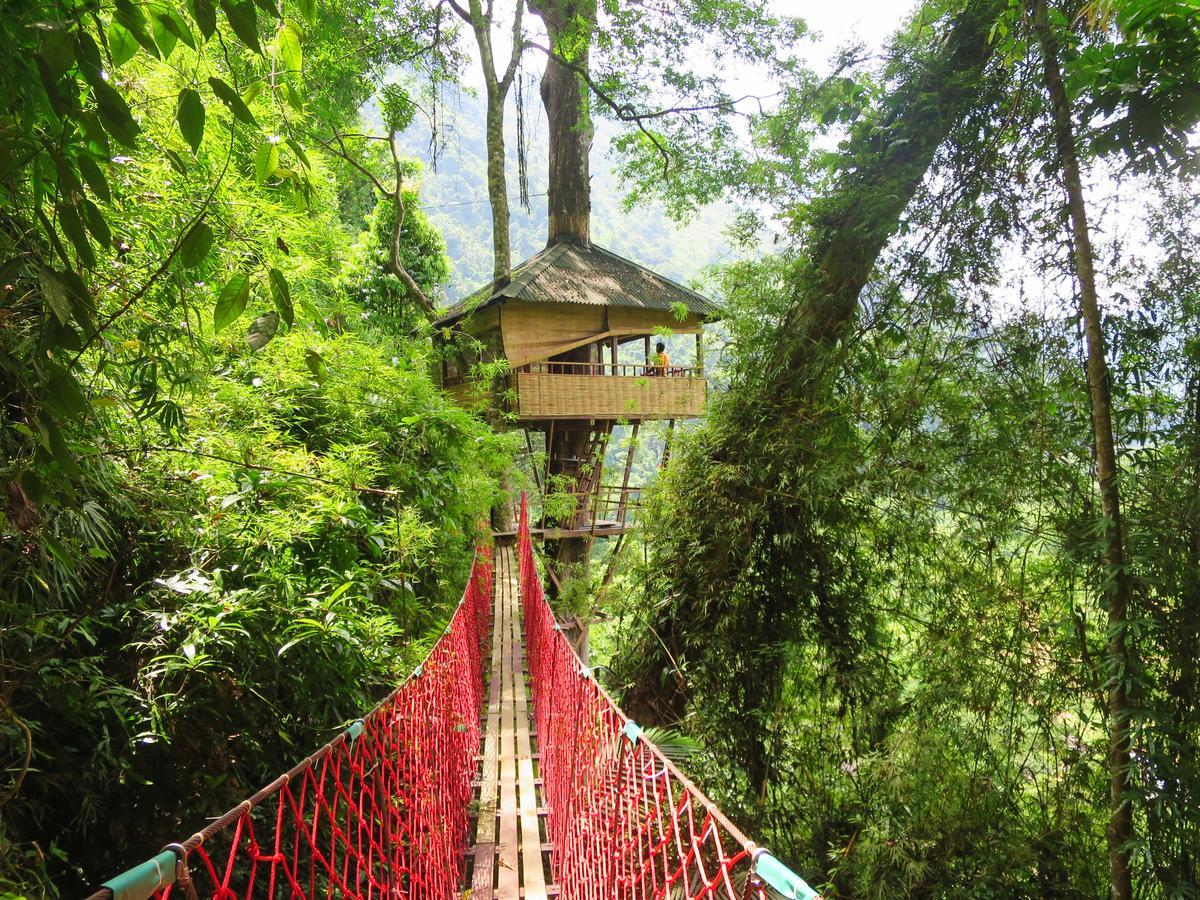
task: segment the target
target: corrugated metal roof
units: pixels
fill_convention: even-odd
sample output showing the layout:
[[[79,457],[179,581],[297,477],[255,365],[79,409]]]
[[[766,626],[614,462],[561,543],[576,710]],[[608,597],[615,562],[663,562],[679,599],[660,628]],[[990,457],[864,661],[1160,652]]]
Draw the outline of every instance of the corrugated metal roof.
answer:
[[[469,312],[508,299],[518,299],[531,302],[607,305],[670,311],[678,303],[684,304],[690,312],[707,319],[719,316],[719,307],[702,295],[623,257],[595,245],[585,248],[566,242],[559,242],[517,266],[509,284],[495,292],[489,284],[443,312],[437,321],[437,325],[448,325]]]

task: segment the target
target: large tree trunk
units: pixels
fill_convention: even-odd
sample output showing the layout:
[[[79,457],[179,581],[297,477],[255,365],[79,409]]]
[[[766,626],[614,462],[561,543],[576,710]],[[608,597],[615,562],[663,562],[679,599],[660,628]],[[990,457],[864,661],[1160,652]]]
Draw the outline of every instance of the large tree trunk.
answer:
[[[1033,19],[1042,50],[1045,83],[1050,100],[1061,175],[1072,232],[1074,257],[1087,350],[1087,379],[1091,402],[1093,441],[1102,513],[1105,519],[1104,562],[1108,610],[1108,662],[1112,673],[1108,685],[1110,815],[1107,836],[1112,897],[1121,900],[1132,898],[1130,847],[1133,837],[1133,821],[1129,794],[1131,758],[1128,687],[1130,656],[1126,640],[1128,608],[1131,590],[1125,563],[1117,461],[1111,416],[1111,388],[1094,272],[1094,262],[1073,122],[1058,60],[1058,41],[1049,23],[1046,0],[1032,0]]]
[[[550,40],[550,54],[541,82],[540,90],[547,117],[549,137],[548,227],[548,246],[560,241],[569,241],[585,247],[590,244],[590,180],[589,157],[594,131],[589,114],[588,97],[580,73],[587,71],[592,30],[595,23],[595,4],[586,0],[540,0],[530,6],[544,20]]]
[[[489,85],[487,93],[486,124],[487,162],[487,178],[492,220],[494,263],[493,281],[495,290],[508,284],[511,277],[511,254],[509,229],[510,217],[505,166],[506,156],[504,133],[504,110],[505,96],[496,85]]]
[[[509,283],[511,274],[510,221],[507,189],[504,114],[506,98],[518,70],[521,55],[524,51],[523,20],[524,3],[516,3],[511,33],[510,57],[503,74],[497,74],[491,36],[493,9],[490,2],[485,9],[480,0],[470,0],[466,9],[455,0],[450,1],[458,16],[472,27],[479,51],[486,92],[486,137],[488,190],[492,216],[494,264],[493,281],[496,289]]]
[[[910,200],[920,188],[937,151],[978,96],[984,69],[994,50],[988,34],[1007,6],[1006,0],[967,3],[943,39],[922,60],[908,61],[870,127],[859,130],[846,149],[847,169],[831,193],[813,206],[815,216],[806,237],[808,261],[794,275],[795,299],[761,371],[717,409],[704,428],[673,458],[682,492],[653,540],[665,598],[632,659],[624,707],[643,724],[669,724],[683,719],[694,690],[720,690],[744,720],[730,754],[751,777],[753,794],[760,797],[769,776],[769,748],[763,723],[770,721],[779,705],[783,644],[808,604],[824,604],[804,581],[788,584],[790,563],[777,557],[822,539],[810,523],[822,514],[801,490],[780,491],[780,484],[812,470],[821,454],[819,444],[833,414],[818,398],[837,368],[832,358],[859,308],[859,295]],[[764,634],[764,644],[708,648],[711,634]],[[719,684],[702,683],[709,663],[723,654],[728,673]],[[817,618],[839,623],[840,610],[820,608]],[[814,571],[823,564],[819,545],[808,562]],[[837,496],[820,496],[820,504],[836,505]]]
[[[563,420],[558,425],[553,442],[548,451],[548,471],[550,475],[572,480],[571,490],[579,490],[581,473],[586,469],[599,464],[595,454],[603,452],[603,446],[597,451],[591,449],[591,435],[594,423]],[[582,579],[586,584],[590,579],[590,555],[594,540],[590,535],[561,538],[548,544],[549,556],[558,580],[564,583],[569,579]],[[566,635],[584,662],[588,661],[590,613],[586,611],[580,615],[578,610],[561,620]],[[555,356],[555,360],[570,362],[600,362],[601,352],[597,344],[590,344]],[[550,586],[551,599],[558,597],[557,583],[552,580]],[[583,498],[580,503],[585,506],[576,513],[585,513],[590,498]]]

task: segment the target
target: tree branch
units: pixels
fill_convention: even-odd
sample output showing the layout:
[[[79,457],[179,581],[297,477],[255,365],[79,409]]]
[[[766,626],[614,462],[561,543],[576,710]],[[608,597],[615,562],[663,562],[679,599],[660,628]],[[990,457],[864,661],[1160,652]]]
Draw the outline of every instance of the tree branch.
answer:
[[[230,143],[221,173],[213,183],[207,195],[198,210],[182,229],[171,251],[143,285],[129,297],[127,301],[99,325],[92,334],[88,336],[81,348],[71,360],[70,368],[74,367],[82,356],[105,330],[128,312],[131,307],[149,291],[167,271],[182,248],[184,239],[191,229],[202,219],[224,178],[231,160],[234,140],[234,130],[230,128]]]
[[[240,460],[189,448],[164,446],[147,446],[139,448],[111,449],[101,452],[106,456],[130,456],[138,454],[155,452],[188,455],[223,462],[246,469],[263,472],[270,474],[286,475],[353,491],[391,498],[399,497],[401,492],[380,488],[376,488],[349,483],[340,482],[305,473],[268,466],[253,464]]]
[[[390,262],[391,271],[406,285],[412,298],[419,303],[428,315],[434,311],[434,304],[403,265],[401,258],[402,244],[401,240],[402,228],[405,218],[405,208],[402,194],[403,190],[403,174],[402,165],[396,145],[396,133],[394,129],[389,135],[389,143],[395,175],[395,183],[393,196],[396,209],[396,220],[394,226]]]

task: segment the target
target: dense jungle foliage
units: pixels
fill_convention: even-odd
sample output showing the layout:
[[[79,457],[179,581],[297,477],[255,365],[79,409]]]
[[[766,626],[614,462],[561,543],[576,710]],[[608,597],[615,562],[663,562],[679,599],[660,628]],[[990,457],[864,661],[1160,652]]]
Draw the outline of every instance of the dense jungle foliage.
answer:
[[[633,158],[631,173],[678,204],[729,183],[784,235],[782,250],[723,269],[729,387],[675,450],[632,570],[607,599],[617,635],[609,641],[627,706],[642,720],[683,725],[708,748],[701,781],[831,897],[1194,896],[1199,888],[1197,610],[1197,329],[1196,91],[1185,84],[1197,63],[1200,11],[1193,3],[1106,2],[1051,8],[1039,41],[1036,4],[926,4],[895,37],[882,64],[847,55],[836,77],[798,85],[774,114],[756,121],[753,147],[682,157],[685,176],[667,184],[646,180],[651,163]],[[1086,173],[1109,374],[1096,382],[1080,304],[1079,233],[1069,232],[1060,126],[1072,129]],[[1124,527],[1124,563],[1109,564],[1114,518],[1103,508],[1093,421],[1098,395],[1111,403]],[[1069,91],[1069,118],[1050,108],[1046,56],[1058,45]]]
[[[387,66],[406,60],[434,74],[446,63],[422,48],[436,21],[422,9],[398,19],[370,4],[196,2],[185,6],[122,3],[23,3],[8,7],[0,24],[0,181],[3,185],[0,368],[5,410],[0,455],[5,494],[0,521],[0,717],[5,774],[0,800],[0,894],[76,895],[269,780],[367,708],[417,662],[457,601],[473,547],[509,454],[506,440],[448,401],[430,379],[429,344],[397,278],[385,268],[397,206],[374,192],[361,165],[386,177],[388,160],[345,137]],[[404,256],[425,291],[435,294],[449,277],[444,244],[415,207],[417,164],[406,161]]]
[[[609,169],[593,174],[595,240],[679,278],[703,275],[725,318],[709,331],[709,416],[673,431],[670,464],[659,472],[665,428],[643,428],[634,482],[655,481],[639,533],[593,552],[590,581],[562,594],[562,612],[593,619],[593,661],[636,719],[692,750],[688,770],[733,818],[828,897],[1198,897],[1200,890],[1200,208],[1196,195],[1200,12],[1196,0],[931,0],[915,4],[881,54],[848,44],[821,70],[797,5],[756,0],[690,0],[676,4],[544,0],[509,22],[510,6],[421,0],[16,0],[0,17],[0,701],[0,897],[74,896],[238,801],[337,732],[406,675],[445,625],[490,512],[530,466],[522,435],[452,403],[434,383],[433,309],[488,279],[495,158],[513,177],[512,264],[541,247],[544,218],[516,213],[522,193],[537,207],[546,188],[532,76],[548,53],[538,17],[564,13],[587,128],[595,116],[627,196],[620,208]],[[511,34],[522,55],[499,144],[471,95],[447,128],[446,98],[469,80],[479,34]],[[772,87],[746,96],[729,88],[748,69]],[[663,211],[692,224],[671,232]]]

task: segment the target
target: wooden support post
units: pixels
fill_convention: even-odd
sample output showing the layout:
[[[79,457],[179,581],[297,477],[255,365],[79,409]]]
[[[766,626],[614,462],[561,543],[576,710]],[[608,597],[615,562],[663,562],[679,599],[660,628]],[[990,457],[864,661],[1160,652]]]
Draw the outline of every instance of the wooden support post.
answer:
[[[651,345],[650,336],[647,334],[644,338],[644,347],[645,373],[648,374],[650,370],[651,362]]]
[[[555,420],[550,420],[550,426],[548,431],[546,447],[546,466],[544,483],[546,486],[545,493],[549,493],[551,485],[549,480],[550,478],[551,461],[553,453],[552,449],[553,445],[555,426]]]
[[[633,426],[623,476],[617,518],[619,523],[624,524],[627,510],[627,495],[633,460],[637,444],[637,439],[640,426],[640,422],[635,422]]]
[[[675,427],[675,419],[669,419],[668,429],[665,441],[663,455],[660,464],[660,470],[666,466],[669,460],[671,449],[671,445],[673,434]]]
[[[530,434],[527,428],[524,433],[527,447],[527,451],[530,462],[530,466],[535,482],[535,484],[539,492],[544,494],[537,464],[534,455]]]
[[[606,422],[601,425],[605,429],[604,436],[598,444],[598,451],[596,460],[595,485],[590,531],[594,535],[598,513],[603,474],[604,460],[606,454],[608,441],[612,431],[611,423]]]
[[[695,366],[697,377],[702,377],[704,373],[704,366],[705,362],[704,358],[703,331],[698,331],[695,336],[696,356]]]
[[[626,535],[622,532],[618,537],[612,553],[608,562],[607,568],[601,586],[602,589],[609,585],[615,573],[616,568],[616,564],[623,549]]]
[[[546,565],[545,570],[554,586],[557,592],[561,593],[562,589],[562,583],[559,578],[554,566]]]
[[[619,339],[614,335],[611,339],[611,374],[615,376],[618,372]]]

